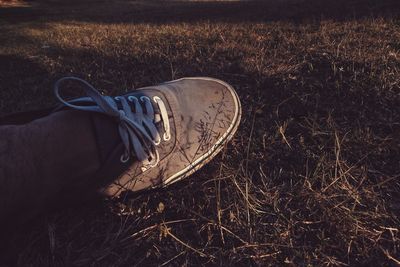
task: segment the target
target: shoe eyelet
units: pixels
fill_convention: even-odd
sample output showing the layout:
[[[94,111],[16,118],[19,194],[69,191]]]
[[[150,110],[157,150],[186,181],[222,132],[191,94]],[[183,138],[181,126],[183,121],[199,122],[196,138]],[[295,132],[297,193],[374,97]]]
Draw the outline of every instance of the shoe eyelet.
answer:
[[[154,145],[158,146],[159,144],[160,146],[161,141],[161,137],[160,140],[157,141],[159,142],[153,141]]]
[[[123,163],[127,163],[128,162],[130,158],[129,154],[122,154],[120,158],[120,162]]]
[[[164,141],[169,141],[171,139],[171,135],[170,135],[166,133],[164,133],[163,137]]]

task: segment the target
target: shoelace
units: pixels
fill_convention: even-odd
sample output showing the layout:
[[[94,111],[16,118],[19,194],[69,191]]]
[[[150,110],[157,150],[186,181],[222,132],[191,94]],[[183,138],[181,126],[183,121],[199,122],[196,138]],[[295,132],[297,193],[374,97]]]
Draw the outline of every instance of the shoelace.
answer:
[[[160,119],[162,120],[164,130],[163,139],[166,141],[171,139],[168,115],[164,102],[160,97],[154,95],[153,100],[159,107],[161,118],[156,117],[153,106],[149,97],[143,96],[139,99],[133,96],[128,96],[128,100],[124,97],[113,97],[101,95],[99,91],[86,81],[76,77],[65,77],[60,79],[55,83],[54,90],[55,95],[62,104],[76,110],[101,113],[117,119],[120,137],[126,149],[125,154],[121,155],[121,162],[127,162],[133,153],[138,160],[142,162],[144,169],[157,165],[159,161],[159,154],[156,147],[161,141],[161,137],[155,124]],[[84,91],[88,96],[73,100],[67,101],[62,98],[60,94],[60,84],[68,80],[77,81],[85,84]],[[143,112],[142,104],[144,104],[146,112]],[[121,109],[118,108],[117,102],[120,102]],[[131,105],[135,106],[133,113]],[[93,105],[86,104],[92,102]],[[84,103],[86,105],[78,105]]]

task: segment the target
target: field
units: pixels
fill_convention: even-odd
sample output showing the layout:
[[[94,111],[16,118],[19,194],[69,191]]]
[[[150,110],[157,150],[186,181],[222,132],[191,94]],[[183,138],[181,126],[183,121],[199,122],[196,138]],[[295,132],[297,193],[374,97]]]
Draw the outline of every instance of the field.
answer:
[[[62,76],[73,75],[86,79],[109,95],[185,76],[209,76],[225,80],[237,89],[243,105],[242,123],[234,139],[215,160],[186,180],[166,189],[133,196],[129,201],[121,202],[101,199],[39,218],[15,237],[7,251],[0,252],[12,265],[27,266],[265,266],[274,265],[297,266],[396,266],[400,263],[400,1],[288,0],[255,2],[217,1],[179,1],[69,0],[0,1],[0,114],[51,106],[56,102],[52,92],[52,84]]]

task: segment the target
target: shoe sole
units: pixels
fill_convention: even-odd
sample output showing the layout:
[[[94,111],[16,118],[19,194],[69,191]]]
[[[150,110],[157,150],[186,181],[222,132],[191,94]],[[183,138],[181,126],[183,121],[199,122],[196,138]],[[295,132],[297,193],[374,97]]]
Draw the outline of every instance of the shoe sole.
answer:
[[[166,84],[188,79],[195,80],[204,80],[217,82],[221,84],[227,88],[231,94],[234,100],[235,104],[235,114],[231,124],[228,129],[217,141],[211,148],[208,152],[204,154],[188,166],[174,175],[169,177],[163,181],[162,187],[166,187],[187,177],[201,168],[210,161],[223,149],[225,144],[230,141],[236,132],[240,123],[242,113],[241,104],[238,96],[236,92],[233,87],[223,81],[217,79],[206,77],[187,77],[164,83]]]

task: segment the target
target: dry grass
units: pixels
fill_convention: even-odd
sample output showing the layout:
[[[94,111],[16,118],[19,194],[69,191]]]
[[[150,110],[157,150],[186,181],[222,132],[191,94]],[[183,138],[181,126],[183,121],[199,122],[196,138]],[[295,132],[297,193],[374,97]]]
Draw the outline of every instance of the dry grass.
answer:
[[[272,3],[200,2],[159,2],[97,1],[82,2],[32,1],[25,7],[0,8],[0,114],[51,105],[55,102],[51,90],[54,81],[64,75],[78,75],[111,94],[184,76],[211,76],[225,80],[236,88],[242,100],[244,114],[241,126],[233,141],[216,160],[187,180],[167,189],[136,196],[126,203],[100,201],[40,218],[28,229],[18,235],[9,254],[22,266],[44,266],[203,265],[296,265],[378,265],[395,266],[400,260],[400,44],[399,4],[394,1],[324,1],[324,5],[311,1],[280,1]]]

